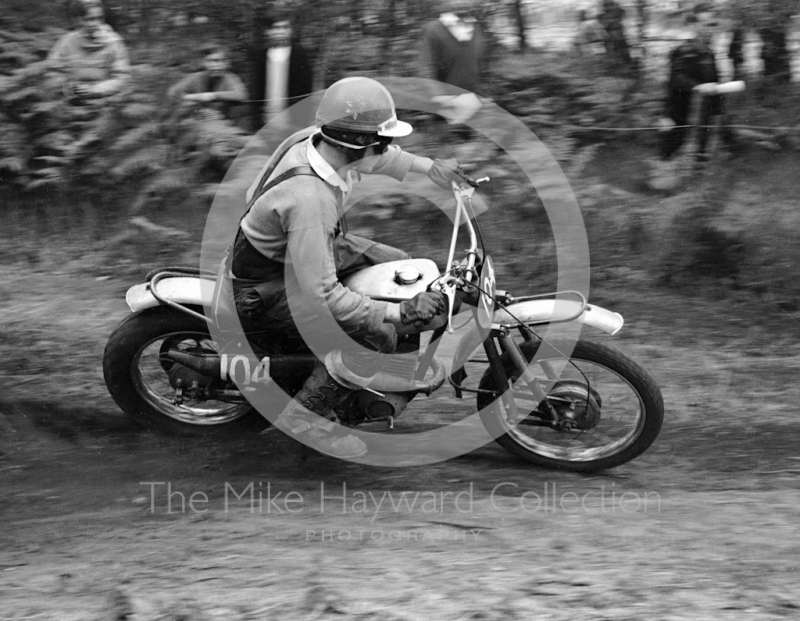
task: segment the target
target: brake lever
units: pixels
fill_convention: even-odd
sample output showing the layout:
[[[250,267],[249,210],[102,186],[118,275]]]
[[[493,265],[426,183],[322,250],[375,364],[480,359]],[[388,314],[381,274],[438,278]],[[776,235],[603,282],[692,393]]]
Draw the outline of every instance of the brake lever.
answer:
[[[474,189],[479,188],[480,184],[485,183],[490,181],[490,179],[487,175],[487,177],[483,177],[478,179],[474,179],[467,176],[467,181],[470,186]]]

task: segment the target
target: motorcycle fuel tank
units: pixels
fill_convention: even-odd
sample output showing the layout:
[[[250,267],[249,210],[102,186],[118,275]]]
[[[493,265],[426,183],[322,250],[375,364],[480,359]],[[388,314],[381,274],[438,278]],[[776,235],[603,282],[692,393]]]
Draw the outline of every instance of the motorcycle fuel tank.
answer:
[[[379,264],[366,268],[347,278],[342,282],[346,287],[353,291],[375,299],[397,302],[410,299],[416,295],[426,290],[429,284],[439,277],[440,273],[435,263],[428,259],[412,259]]]

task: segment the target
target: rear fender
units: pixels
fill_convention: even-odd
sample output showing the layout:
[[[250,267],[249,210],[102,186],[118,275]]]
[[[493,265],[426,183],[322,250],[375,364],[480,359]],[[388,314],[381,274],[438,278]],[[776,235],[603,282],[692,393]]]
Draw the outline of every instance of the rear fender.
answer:
[[[182,305],[201,306],[211,306],[215,285],[213,280],[182,276],[180,277],[164,278],[157,283],[158,295],[166,300]],[[126,302],[133,312],[138,312],[162,305],[151,293],[149,282],[131,287],[126,294]]]

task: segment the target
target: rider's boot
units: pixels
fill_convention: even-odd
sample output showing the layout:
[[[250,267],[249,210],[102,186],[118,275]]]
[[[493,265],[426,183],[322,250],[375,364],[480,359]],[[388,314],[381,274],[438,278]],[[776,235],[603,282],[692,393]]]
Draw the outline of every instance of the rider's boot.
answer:
[[[335,417],[333,409],[344,401],[354,390],[338,383],[329,373],[323,364],[319,364],[294,398],[275,421],[275,425],[318,451],[327,455],[343,459],[361,456],[367,452],[366,444],[354,435],[349,433],[342,433],[343,428],[333,421]]]

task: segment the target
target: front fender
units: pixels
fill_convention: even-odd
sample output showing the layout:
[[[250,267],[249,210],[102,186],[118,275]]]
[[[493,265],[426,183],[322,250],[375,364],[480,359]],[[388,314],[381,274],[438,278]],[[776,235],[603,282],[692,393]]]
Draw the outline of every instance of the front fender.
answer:
[[[548,299],[539,299],[514,303],[503,309],[495,310],[493,317],[493,326],[512,327],[520,324],[531,325],[539,325],[558,322],[572,321],[593,327],[609,334],[615,334],[623,327],[624,319],[620,314],[594,305],[587,305],[584,311],[576,317],[582,305],[576,301]],[[479,326],[474,322],[458,343],[454,356],[451,373],[461,369],[475,350],[484,341]]]
[[[495,310],[492,323],[504,327],[514,327],[520,323],[528,325],[537,325],[570,321],[575,321],[601,330],[609,334],[615,334],[622,328],[624,321],[620,314],[594,305],[587,305],[584,311],[580,313],[582,304],[577,301],[551,298],[521,301],[510,305],[502,309]]]
[[[157,287],[158,294],[163,298],[181,305],[210,306],[212,302],[215,285],[213,280],[182,276],[178,277],[165,278],[159,281]],[[131,287],[126,294],[126,302],[133,312],[139,312],[162,304],[151,293],[149,282]]]

